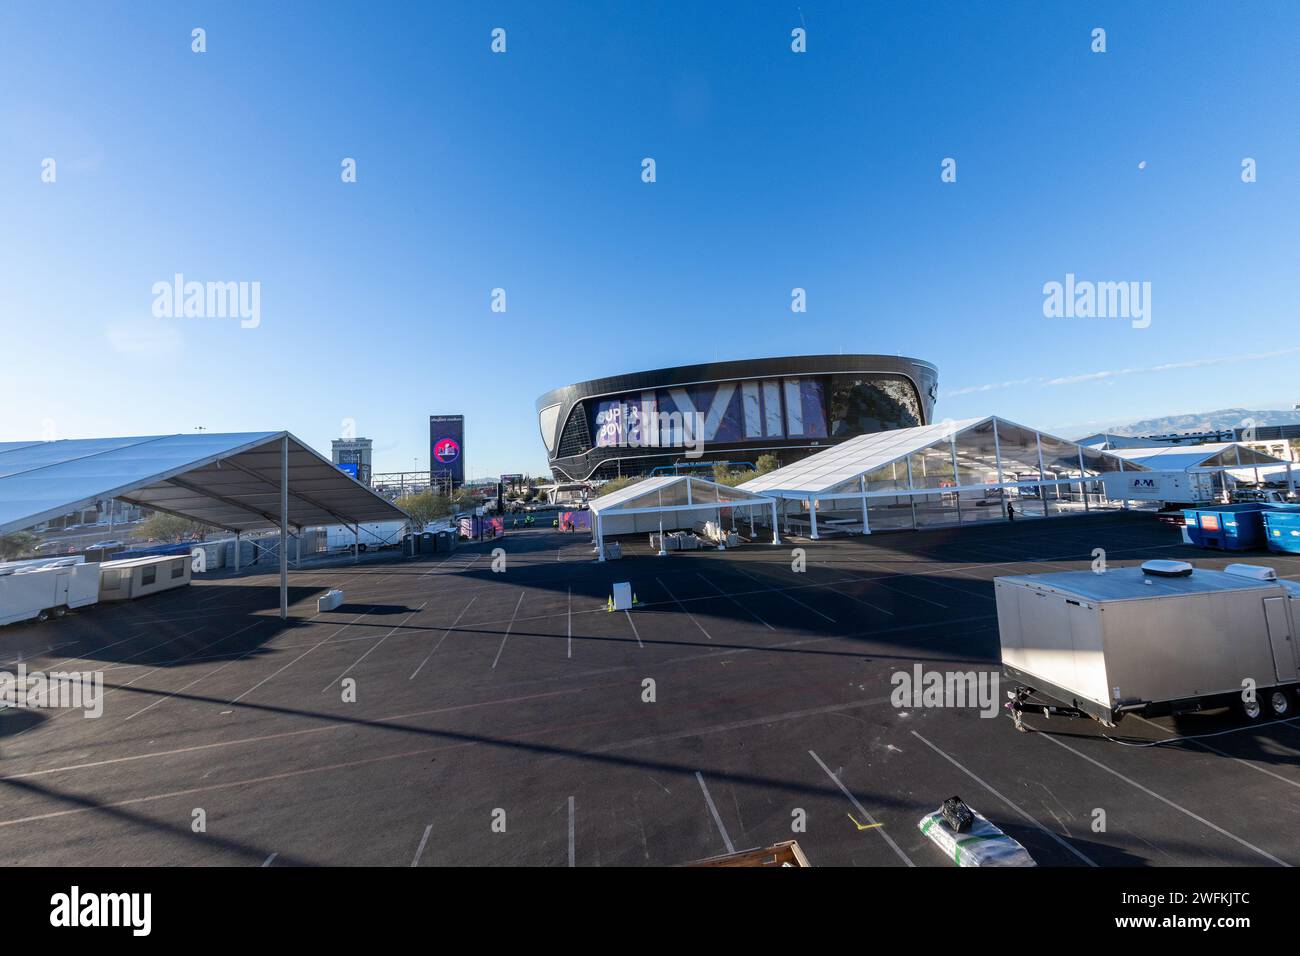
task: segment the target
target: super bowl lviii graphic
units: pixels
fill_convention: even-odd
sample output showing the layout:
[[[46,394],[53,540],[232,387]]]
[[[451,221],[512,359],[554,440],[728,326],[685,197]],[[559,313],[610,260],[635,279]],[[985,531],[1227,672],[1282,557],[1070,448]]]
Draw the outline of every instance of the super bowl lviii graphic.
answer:
[[[430,463],[431,479],[436,482],[446,480],[449,476],[454,487],[464,482],[464,415],[432,415],[430,419]]]

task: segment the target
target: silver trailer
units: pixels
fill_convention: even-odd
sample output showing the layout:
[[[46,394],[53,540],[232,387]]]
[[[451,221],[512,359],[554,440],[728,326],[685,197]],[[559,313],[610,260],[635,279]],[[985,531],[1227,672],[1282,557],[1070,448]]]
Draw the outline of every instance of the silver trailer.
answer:
[[[1223,571],[1200,570],[1182,562],[1150,561],[1141,566],[1096,572],[1076,571],[995,578],[1003,673],[1022,686],[1011,692],[1008,707],[1020,730],[1022,713],[1069,716],[1089,715],[1110,726],[1131,712],[1147,715],[1190,712],[1214,706],[1235,705],[1251,720],[1265,713],[1279,717],[1293,713],[1298,683],[1297,626],[1300,621],[1300,584],[1278,578],[1271,568],[1233,564]],[[1062,703],[1058,706],[1030,702],[1035,692]]]

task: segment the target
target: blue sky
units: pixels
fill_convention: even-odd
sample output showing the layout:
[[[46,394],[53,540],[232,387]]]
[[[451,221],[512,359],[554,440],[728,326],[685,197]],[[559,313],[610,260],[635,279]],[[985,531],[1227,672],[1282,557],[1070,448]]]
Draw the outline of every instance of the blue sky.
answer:
[[[428,467],[428,414],[465,413],[470,476],[546,468],[532,403],[546,389],[589,377],[715,359],[848,351],[916,355],[940,366],[939,418],[993,413],[1070,434],[1145,417],[1231,406],[1288,407],[1299,400],[1300,5],[1293,3],[801,3],[7,4],[0,8],[0,328],[4,355],[0,439],[286,428],[325,451],[346,418],[376,442],[376,470]],[[1151,282],[1151,327],[1120,319],[1044,318],[1042,285],[1071,273],[1086,280]],[[261,283],[260,326],[225,318],[154,318],[152,286],[181,272],[189,280]],[[790,30],[806,26],[808,53],[791,53]],[[790,312],[791,288],[807,289],[808,312]],[[340,182],[342,158],[356,158],[358,182]],[[1090,52],[1092,28],[1106,28],[1107,53]],[[939,181],[944,157],[957,159],[957,183]],[[506,289],[507,313],[490,312],[491,289]],[[506,29],[507,53],[490,52],[492,28]],[[1257,160],[1258,182],[1241,182],[1242,158]],[[192,28],[207,30],[207,53],[191,52]],[[641,182],[641,159],[656,159],[657,183]],[[44,158],[56,159],[57,182],[40,181]]]

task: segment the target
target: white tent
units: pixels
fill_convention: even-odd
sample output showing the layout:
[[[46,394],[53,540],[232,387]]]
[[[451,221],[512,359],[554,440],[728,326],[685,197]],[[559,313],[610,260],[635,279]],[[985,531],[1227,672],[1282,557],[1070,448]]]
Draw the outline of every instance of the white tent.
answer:
[[[776,502],[773,498],[688,475],[666,475],[647,478],[591,500],[589,507],[594,516],[594,530],[600,561],[605,560],[604,539],[605,534],[624,534],[690,527],[699,521],[711,518],[721,523],[723,510],[734,516],[736,509],[747,509],[752,516],[756,510],[771,516],[773,531],[773,544],[779,543],[776,515]]]
[[[1117,449],[1112,453],[1128,462],[1153,471],[1178,471],[1207,476],[1227,474],[1233,481],[1261,483],[1265,480],[1281,478],[1285,481],[1291,494],[1295,495],[1295,482],[1290,462],[1241,443],[1226,442],[1176,446],[1161,446]],[[1215,488],[1227,496],[1229,491],[1228,484],[1221,479],[1206,477],[1202,481],[1216,481]]]
[[[1111,453],[1100,451],[999,418],[990,416],[873,433],[855,437],[804,459],[743,483],[739,489],[782,499],[782,514],[798,508],[797,522],[808,520],[812,539],[818,537],[818,511],[846,511],[834,519],[837,529],[870,533],[871,528],[906,528],[973,523],[993,516],[1006,518],[1010,507],[1022,515],[1043,516],[1108,506],[1100,487],[1100,475],[1111,470],[1145,470],[1139,465],[1128,465]]]
[[[287,540],[289,529],[340,522],[356,530],[361,522],[410,519],[406,513],[345,473],[289,432],[174,435],[0,443],[0,533],[23,528],[81,509],[103,499],[116,499],[234,532],[236,537],[248,530],[275,529],[280,532],[280,615],[287,617]]]

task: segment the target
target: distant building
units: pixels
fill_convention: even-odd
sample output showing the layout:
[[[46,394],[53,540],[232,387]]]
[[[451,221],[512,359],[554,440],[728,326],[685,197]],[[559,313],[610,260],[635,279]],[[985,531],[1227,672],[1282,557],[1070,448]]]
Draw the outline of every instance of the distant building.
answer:
[[[331,454],[333,463],[354,476],[360,483],[369,485],[372,472],[372,440],[368,438],[356,438],[354,439],[338,439],[332,440]]]

